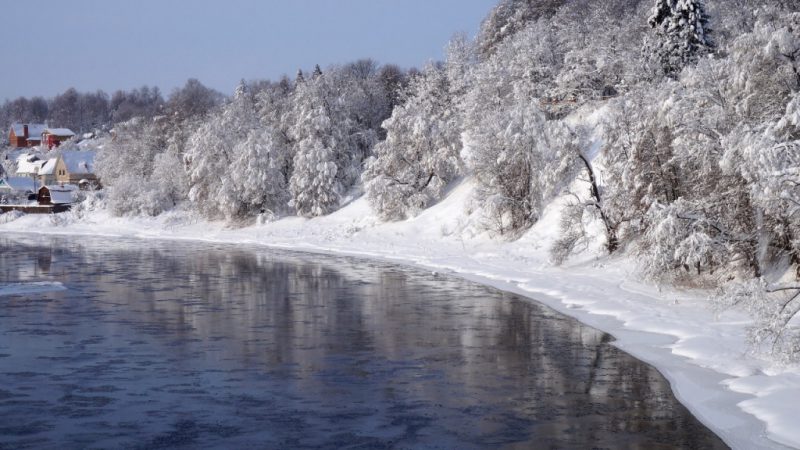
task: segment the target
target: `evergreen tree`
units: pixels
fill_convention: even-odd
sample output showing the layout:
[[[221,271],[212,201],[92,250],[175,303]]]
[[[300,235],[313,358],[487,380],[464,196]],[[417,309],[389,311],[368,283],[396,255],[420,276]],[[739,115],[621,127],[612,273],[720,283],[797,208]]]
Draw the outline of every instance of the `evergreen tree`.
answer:
[[[703,0],[657,0],[648,23],[656,32],[657,36],[655,40],[648,43],[647,48],[648,56],[667,76],[674,77],[687,65],[696,62],[701,55],[710,53],[714,48],[709,21],[709,17],[706,12]]]

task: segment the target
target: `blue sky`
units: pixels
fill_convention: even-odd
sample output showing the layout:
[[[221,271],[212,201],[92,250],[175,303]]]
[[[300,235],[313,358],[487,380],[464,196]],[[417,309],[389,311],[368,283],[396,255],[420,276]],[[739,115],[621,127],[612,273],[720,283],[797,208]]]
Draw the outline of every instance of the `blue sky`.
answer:
[[[2,1],[4,16],[0,29],[0,99],[38,95],[51,96],[73,86],[82,91],[128,89],[146,84],[159,86],[165,95],[193,76],[207,85],[229,94],[240,79],[276,78],[285,73],[293,76],[298,68],[311,68],[318,63],[322,66],[370,57],[382,63],[395,63],[404,67],[421,66],[431,59],[441,59],[446,42],[456,32],[477,33],[480,22],[498,0],[135,0],[27,0],[23,1]]]

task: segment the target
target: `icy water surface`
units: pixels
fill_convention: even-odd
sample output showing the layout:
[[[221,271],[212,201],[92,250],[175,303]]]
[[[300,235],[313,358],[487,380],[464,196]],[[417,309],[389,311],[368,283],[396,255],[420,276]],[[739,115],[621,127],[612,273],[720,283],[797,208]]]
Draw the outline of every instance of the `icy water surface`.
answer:
[[[0,286],[39,286],[0,297],[0,448],[286,448],[642,448],[716,448],[725,446],[678,403],[660,373],[611,346],[607,335],[520,297],[451,277],[369,261],[203,244],[142,242],[133,240],[0,236]]]

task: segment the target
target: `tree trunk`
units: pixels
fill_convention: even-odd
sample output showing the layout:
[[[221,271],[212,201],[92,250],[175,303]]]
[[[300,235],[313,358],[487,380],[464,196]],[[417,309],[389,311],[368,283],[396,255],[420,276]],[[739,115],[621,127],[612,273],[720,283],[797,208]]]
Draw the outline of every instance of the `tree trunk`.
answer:
[[[584,164],[589,176],[591,187],[591,194],[594,200],[605,228],[607,240],[606,247],[609,253],[615,252],[619,247],[619,243],[616,231],[616,227],[612,224],[602,207],[601,195],[593,169],[588,159],[581,153],[579,153],[579,157]]]

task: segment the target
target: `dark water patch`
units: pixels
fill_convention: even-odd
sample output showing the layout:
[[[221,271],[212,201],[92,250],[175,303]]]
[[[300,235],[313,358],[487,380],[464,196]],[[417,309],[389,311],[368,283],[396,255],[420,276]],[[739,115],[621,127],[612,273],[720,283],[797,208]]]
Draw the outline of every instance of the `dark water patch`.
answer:
[[[724,448],[724,444],[697,421],[673,396],[668,384],[657,371],[611,346],[611,337],[523,298],[453,278],[374,262],[221,246],[100,239],[39,238],[35,245],[0,236],[0,283],[26,281],[59,281],[69,290],[9,298],[0,305],[0,336],[4,336],[0,388],[0,447],[190,448]]]
[[[53,425],[44,421],[35,421],[16,424],[8,424],[0,425],[0,436],[25,436],[38,434],[52,429]]]

